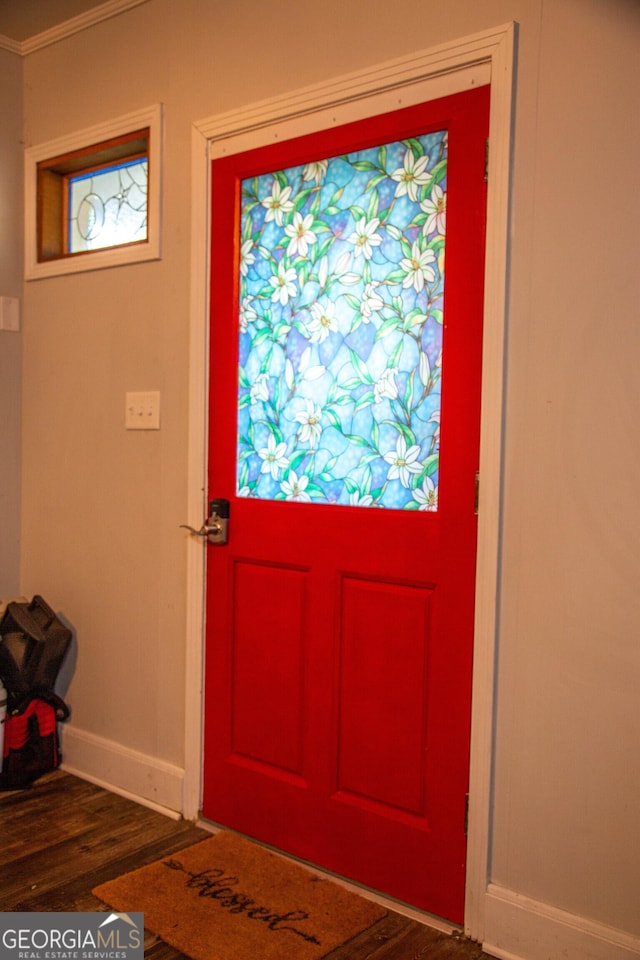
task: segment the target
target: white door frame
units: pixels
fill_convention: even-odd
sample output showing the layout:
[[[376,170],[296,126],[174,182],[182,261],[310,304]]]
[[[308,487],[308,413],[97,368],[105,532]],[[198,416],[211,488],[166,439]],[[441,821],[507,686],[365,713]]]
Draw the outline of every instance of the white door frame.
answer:
[[[482,943],[484,936],[485,895],[487,890],[492,789],[494,674],[497,628],[502,480],[504,348],[507,314],[507,265],[515,37],[515,24],[509,24],[284,95],[211,117],[192,125],[192,195],[188,506],[189,521],[198,527],[206,514],[207,480],[209,234],[210,230],[210,164],[211,159],[454,93],[491,82],[490,161],[487,218],[481,417],[480,470],[482,480],[478,530],[468,841],[465,913],[465,934]],[[182,815],[193,820],[201,809],[205,583],[206,548],[194,537],[188,543],[185,757]]]

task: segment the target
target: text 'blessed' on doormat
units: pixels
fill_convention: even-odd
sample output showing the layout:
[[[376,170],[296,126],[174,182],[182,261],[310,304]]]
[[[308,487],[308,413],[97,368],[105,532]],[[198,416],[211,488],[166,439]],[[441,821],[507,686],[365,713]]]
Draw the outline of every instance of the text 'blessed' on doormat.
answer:
[[[385,909],[252,842],[227,832],[221,832],[182,851],[95,888],[92,893],[119,912],[144,912],[144,926],[175,948],[196,960],[281,960],[284,956],[302,960],[319,960],[336,947],[350,939],[385,915]]]

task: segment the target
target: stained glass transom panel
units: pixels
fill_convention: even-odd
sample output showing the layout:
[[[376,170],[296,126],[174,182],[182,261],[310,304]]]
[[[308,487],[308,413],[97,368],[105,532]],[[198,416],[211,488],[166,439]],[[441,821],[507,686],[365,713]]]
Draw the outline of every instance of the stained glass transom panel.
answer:
[[[439,453],[447,170],[447,132],[441,131],[251,178],[242,182],[240,258],[237,492],[239,496],[413,510],[437,510]]]
[[[69,178],[69,252],[74,253],[147,240],[148,161],[144,159],[121,163],[107,168]]]

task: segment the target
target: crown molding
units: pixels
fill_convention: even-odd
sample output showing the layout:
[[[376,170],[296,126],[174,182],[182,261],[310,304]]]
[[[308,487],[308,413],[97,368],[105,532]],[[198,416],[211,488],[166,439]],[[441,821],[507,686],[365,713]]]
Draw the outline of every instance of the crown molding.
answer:
[[[107,0],[95,8],[20,42],[4,36],[0,35],[0,48],[25,56],[46,47],[104,21],[149,1],[147,0]]]
[[[3,35],[0,35],[0,48],[19,55],[22,54],[22,45],[21,43]]]

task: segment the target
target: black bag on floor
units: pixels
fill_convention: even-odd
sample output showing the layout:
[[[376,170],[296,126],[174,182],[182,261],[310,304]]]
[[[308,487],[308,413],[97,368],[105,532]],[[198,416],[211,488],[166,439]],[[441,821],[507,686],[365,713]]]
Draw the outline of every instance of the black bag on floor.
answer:
[[[20,789],[28,786],[39,777],[56,769],[61,764],[61,759],[57,723],[68,719],[69,709],[62,699],[50,691],[43,689],[28,695],[23,702],[7,713],[4,722],[4,739],[2,765],[0,776],[0,789]]]
[[[0,679],[7,693],[7,710],[3,725],[3,747],[0,759],[0,789],[18,789],[28,786],[39,777],[56,769],[61,761],[57,723],[68,719],[69,709],[62,699],[52,691],[61,665],[71,641],[71,632],[57,617],[41,596],[36,595],[30,602],[10,601],[0,621]]]
[[[53,690],[60,667],[71,641],[71,632],[58,618],[41,596],[37,595],[29,602],[13,601],[9,603],[0,623],[0,677],[8,693],[9,708],[22,701],[31,691],[42,688]]]

